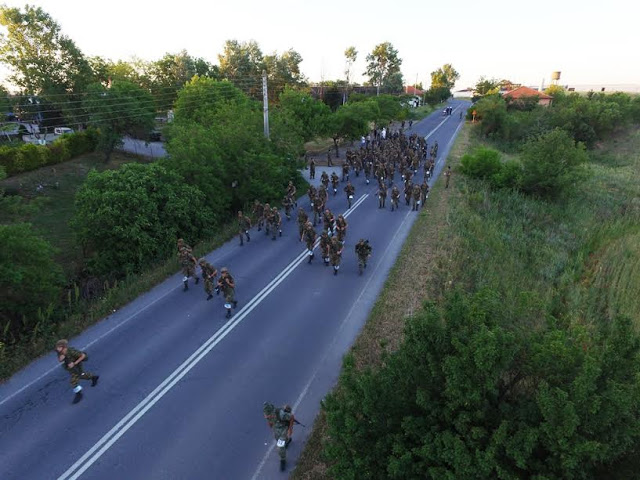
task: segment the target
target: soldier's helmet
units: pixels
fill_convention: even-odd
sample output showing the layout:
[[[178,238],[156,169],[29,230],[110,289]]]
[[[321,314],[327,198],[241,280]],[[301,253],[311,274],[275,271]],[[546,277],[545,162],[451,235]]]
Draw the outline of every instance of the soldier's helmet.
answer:
[[[272,403],[268,402],[264,402],[263,405],[263,411],[264,415],[271,415],[274,413],[275,409],[274,405]]]
[[[272,206],[272,211],[275,212],[279,211],[278,210],[276,206],[274,206],[273,208]]]
[[[206,263],[206,259],[203,257],[199,259],[198,262],[200,265],[204,265]]]
[[[229,272],[228,271],[227,267],[222,267],[220,272],[223,273]]]
[[[243,213],[240,209],[238,212],[238,216],[242,216],[243,214]]]
[[[177,241],[178,246],[179,245],[182,245],[184,242],[185,241],[181,238],[180,237]]]
[[[284,409],[285,412],[290,413],[291,413],[292,409],[292,408],[289,404],[285,404],[283,409]]]
[[[68,340],[64,339],[61,339],[56,342],[55,347],[56,349],[60,347],[67,347],[68,345]]]

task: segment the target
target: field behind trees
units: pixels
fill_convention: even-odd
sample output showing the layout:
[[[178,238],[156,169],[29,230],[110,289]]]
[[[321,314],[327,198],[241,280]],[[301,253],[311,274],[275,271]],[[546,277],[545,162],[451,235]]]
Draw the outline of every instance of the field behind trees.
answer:
[[[436,184],[361,335],[345,360],[339,385],[323,402],[323,409],[293,479],[363,478],[633,478],[640,443],[639,310],[640,278],[637,274],[640,209],[640,130],[635,126],[620,126],[596,141],[574,173],[575,179],[560,195],[552,197],[461,174],[460,159],[477,153],[478,145],[491,150],[501,145],[510,153],[497,151],[501,166],[513,161],[523,168],[514,146],[483,136],[482,126],[468,124],[462,131],[448,162],[455,168],[451,188]]]

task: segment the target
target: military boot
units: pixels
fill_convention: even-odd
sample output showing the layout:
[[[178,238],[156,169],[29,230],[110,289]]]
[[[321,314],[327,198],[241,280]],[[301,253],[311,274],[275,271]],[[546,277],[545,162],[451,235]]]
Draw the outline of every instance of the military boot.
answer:
[[[227,308],[226,317],[227,318],[231,318],[232,314],[230,307],[228,310]]]
[[[243,246],[244,245],[244,241],[242,236],[240,236],[240,246]]]
[[[82,400],[83,396],[82,392],[80,391],[76,393],[75,394],[74,398],[72,402],[74,404],[76,404]]]
[[[238,302],[234,300],[233,303],[233,308],[236,308],[238,303]]]
[[[91,386],[94,387],[97,385],[99,378],[99,376],[98,375],[94,375],[91,380],[92,381]]]
[[[247,243],[250,242],[250,236],[248,231],[246,232],[245,232],[247,240]]]
[[[210,293],[209,293],[206,300],[208,301],[212,299],[213,297],[214,296]]]
[[[195,276],[195,283],[196,285],[199,284],[200,278],[201,277]]]
[[[281,459],[280,462],[280,470],[283,471],[285,470],[286,466],[286,459]]]
[[[184,280],[183,283],[184,284],[183,291],[187,291],[188,289],[188,280]]]

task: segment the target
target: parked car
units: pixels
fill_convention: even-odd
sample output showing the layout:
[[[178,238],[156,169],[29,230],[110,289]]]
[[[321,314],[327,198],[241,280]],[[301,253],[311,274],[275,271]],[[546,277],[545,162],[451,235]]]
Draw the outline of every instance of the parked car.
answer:
[[[74,133],[74,130],[68,127],[55,127],[54,130],[54,134],[57,135],[69,134]]]
[[[157,142],[162,141],[162,132],[156,128],[149,133],[149,141],[152,141]]]

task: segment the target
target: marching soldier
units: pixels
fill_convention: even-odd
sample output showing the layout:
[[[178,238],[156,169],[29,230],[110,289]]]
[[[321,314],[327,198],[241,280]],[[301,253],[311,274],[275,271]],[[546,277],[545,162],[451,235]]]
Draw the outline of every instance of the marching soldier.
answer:
[[[315,179],[316,167],[315,159],[313,158],[312,157],[309,164],[310,178],[311,179]]]
[[[333,166],[331,150],[331,148],[329,148],[327,152],[327,166],[331,167],[332,166]]]
[[[249,230],[251,227],[251,222],[249,218],[243,215],[243,211],[238,211],[238,221],[239,233],[238,233],[240,241],[240,246],[243,246],[243,237],[246,236],[247,243],[250,242]]]
[[[337,193],[337,188],[340,180],[336,172],[332,172],[331,177],[331,182],[334,194],[334,197]]]
[[[265,228],[265,235],[268,236],[270,232],[271,222],[272,211],[269,203],[265,203],[264,206],[263,220]]]
[[[347,224],[346,220],[343,215],[339,215],[336,221],[336,225],[335,227],[336,231],[336,235],[339,241],[344,244],[344,240],[346,235],[347,228]]]
[[[336,276],[340,267],[341,257],[343,249],[343,245],[338,239],[337,237],[332,237],[330,245],[330,255],[331,265],[333,266],[334,274]]]
[[[422,183],[420,187],[421,191],[421,208],[425,207],[426,200],[428,196],[429,192],[429,187],[427,182],[425,178]]]
[[[412,210],[417,211],[419,206],[420,206],[421,188],[416,182],[415,184],[413,184],[412,192],[413,202],[412,206]]]
[[[274,206],[271,211],[271,216],[270,218],[272,230],[272,240],[276,240],[276,232],[278,232],[279,236],[282,236],[282,228],[281,230],[282,223],[281,216],[276,206]]]
[[[252,212],[257,223],[257,229],[259,232],[262,228],[264,220],[263,221],[264,211],[264,206],[256,199],[254,202],[253,210]]]
[[[378,194],[379,202],[379,208],[385,208],[385,204],[387,195],[387,189],[384,183],[382,182],[380,183],[379,184]]]
[[[207,301],[213,298],[214,283],[217,273],[217,271],[214,266],[207,262],[204,257],[199,260],[199,264],[201,268],[202,276],[204,283],[204,288],[207,295]]]
[[[300,239],[304,238],[309,256],[308,263],[311,263],[314,257],[313,249],[315,244],[317,234],[316,233],[310,221],[307,221],[304,227],[304,231]]]
[[[71,377],[70,382],[75,394],[72,403],[76,404],[83,398],[82,387],[79,383],[79,379],[87,380],[91,380],[91,386],[94,387],[98,382],[99,376],[83,371],[82,362],[88,358],[86,353],[75,349],[69,346],[67,339],[61,339],[56,342],[55,349],[57,353],[59,362],[63,363],[64,368],[70,373]]]
[[[311,210],[313,210],[315,197],[317,196],[317,192],[316,188],[312,185],[309,185],[309,187],[307,193],[309,199]]]
[[[325,187],[323,188],[328,189],[329,183],[329,176],[326,171],[323,171],[321,175],[321,184]]]
[[[404,194],[405,198],[406,205],[408,206],[410,205],[412,190],[412,182],[409,180],[405,180]]]
[[[448,167],[444,174],[445,176],[445,188],[449,188],[449,185],[452,172],[451,170],[451,166],[448,166]]]
[[[362,275],[364,269],[367,265],[367,261],[370,256],[372,252],[372,248],[369,244],[369,240],[360,239],[355,247],[355,251],[357,255],[358,259],[359,269],[359,274]]]
[[[391,191],[391,211],[397,210],[399,205],[399,202],[400,192],[397,186],[397,185],[394,184]]]
[[[225,302],[224,306],[226,310],[226,318],[230,318],[232,314],[231,308],[237,308],[237,302],[235,299],[235,284],[234,280],[228,270],[226,266],[221,269],[221,274],[218,283],[218,287],[222,292],[225,298]]]
[[[297,216],[297,220],[299,232],[300,241],[302,241],[305,226],[309,219],[308,216],[302,207],[299,207]]]
[[[349,175],[350,167],[348,162],[346,160],[342,165],[342,177],[341,181],[349,180]]]
[[[355,192],[355,188],[351,183],[349,180],[344,188],[344,190],[346,194],[348,202],[348,208],[351,208],[352,204],[352,202]]]
[[[330,248],[331,240],[326,231],[323,231],[320,238],[320,247],[322,258],[324,262],[325,266],[328,266],[330,261]]]
[[[287,195],[283,196],[282,204],[285,211],[285,215],[288,221],[291,217],[290,213],[293,206],[293,203],[291,199],[292,198]]]
[[[333,236],[334,230],[334,226],[335,218],[331,211],[327,208],[324,212],[323,217],[323,229],[328,233]]]
[[[178,249],[178,257],[182,266],[183,276],[183,282],[184,286],[183,291],[188,291],[188,281],[189,277],[195,277],[195,284],[199,284],[199,278],[195,274],[195,269],[197,261],[193,255],[191,247],[186,244],[183,239],[178,239],[177,243]]]
[[[321,199],[320,194],[315,198],[314,203],[314,211],[313,226],[317,226],[315,225],[321,221],[322,215],[324,207],[324,201],[325,200]]]
[[[292,181],[289,181],[287,188],[287,194],[286,192],[287,197],[289,197],[291,204],[297,206],[297,200],[296,196],[297,190],[295,186]]]
[[[281,408],[275,408],[273,404],[265,402],[263,406],[263,414],[270,428],[272,428],[280,459],[280,470],[284,471],[286,467],[286,450],[292,439],[293,423],[300,423],[296,421],[290,405],[285,405]]]

